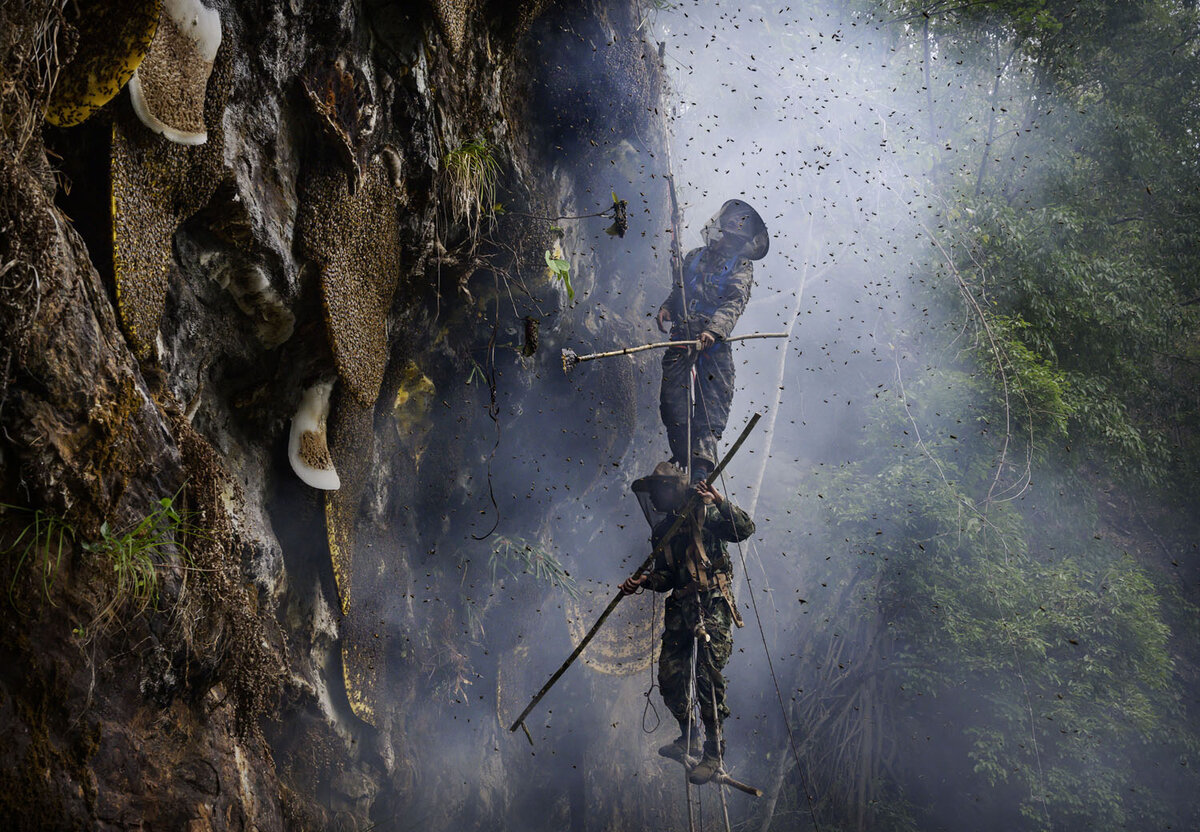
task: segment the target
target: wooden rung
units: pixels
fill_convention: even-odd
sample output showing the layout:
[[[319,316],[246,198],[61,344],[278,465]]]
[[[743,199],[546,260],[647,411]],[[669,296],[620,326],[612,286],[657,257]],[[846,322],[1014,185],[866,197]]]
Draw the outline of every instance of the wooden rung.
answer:
[[[711,783],[725,785],[755,797],[761,797],[763,793],[761,789],[742,782],[735,779],[723,771],[716,773],[712,779],[707,782]],[[701,761],[689,755],[686,759],[686,766],[689,772]]]

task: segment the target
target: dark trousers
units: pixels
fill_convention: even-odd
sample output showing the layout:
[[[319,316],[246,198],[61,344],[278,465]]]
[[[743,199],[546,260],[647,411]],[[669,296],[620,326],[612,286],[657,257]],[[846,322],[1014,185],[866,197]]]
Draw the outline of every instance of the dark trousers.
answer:
[[[662,380],[660,394],[660,414],[666,430],[672,455],[679,464],[686,465],[689,456],[707,461],[710,466],[715,466],[718,456],[718,443],[728,420],[733,395],[735,375],[731,346],[727,343],[719,342],[698,353],[680,348],[669,348],[664,353],[662,363]],[[693,355],[697,372],[695,402],[692,414],[691,449],[687,445],[688,384]]]
[[[730,658],[733,644],[731,632],[732,618],[728,603],[718,591],[708,591],[680,600],[673,597],[667,598],[665,610],[665,628],[662,639],[658,671],[658,681],[665,704],[682,726],[689,722],[688,699],[694,627],[697,615],[703,615],[705,628],[710,640],[696,639],[696,690],[707,739],[716,741],[720,725],[730,713],[726,705],[726,681],[723,670]]]

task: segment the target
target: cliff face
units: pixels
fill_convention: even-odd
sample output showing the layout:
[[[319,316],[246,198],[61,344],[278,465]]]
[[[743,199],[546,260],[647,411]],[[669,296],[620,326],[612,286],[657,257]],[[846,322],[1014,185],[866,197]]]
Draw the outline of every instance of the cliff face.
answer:
[[[140,47],[108,18],[49,2],[4,11],[4,140],[0,163],[0,458],[5,587],[0,685],[4,828],[290,829],[643,827],[657,787],[612,725],[639,711],[647,642],[600,644],[536,723],[534,750],[505,728],[606,596],[644,535],[621,493],[646,455],[655,385],[627,360],[561,372],[559,348],[601,348],[646,337],[646,313],[665,290],[666,203],[658,57],[638,36],[638,3],[444,2],[403,6],[367,0],[344,4],[218,3],[221,37],[203,93],[204,145],[178,145],[147,129],[123,91],[78,126],[42,125],[53,78],[103,40],[123,59]],[[326,445],[341,487],[323,492],[301,482],[289,462],[289,431],[306,389],[332,383]],[[564,743],[596,752],[591,770],[561,770],[554,751]],[[610,215],[615,198],[630,201],[629,236],[606,236]],[[126,26],[157,6],[132,2],[120,21]],[[569,262],[567,282],[546,268],[553,258]]]

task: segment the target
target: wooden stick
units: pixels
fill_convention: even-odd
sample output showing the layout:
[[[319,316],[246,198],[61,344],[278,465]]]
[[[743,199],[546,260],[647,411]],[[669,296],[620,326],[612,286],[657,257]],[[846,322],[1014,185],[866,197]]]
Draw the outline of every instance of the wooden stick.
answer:
[[[754,797],[761,797],[763,793],[761,789],[739,781],[722,772],[715,775],[710,782],[731,787]]]
[[[718,785],[724,785],[738,790],[755,797],[761,797],[763,793],[761,789],[742,782],[735,779],[723,771],[719,771],[707,782]],[[697,766],[700,761],[694,757],[689,755],[685,757],[685,766],[689,771]]]
[[[570,371],[576,364],[597,359],[632,354],[648,350],[675,347],[697,347],[701,344],[699,340],[680,340],[660,342],[579,356],[569,349],[563,349],[563,361],[564,371]],[[767,338],[785,338],[789,337],[788,333],[757,333],[730,337],[721,340],[728,342]]]
[[[761,797],[763,793],[761,789],[739,781],[735,779],[722,770],[715,774],[708,782],[713,784],[729,786],[752,796]],[[692,755],[685,755],[682,759],[677,757],[669,757],[684,765],[685,771],[689,773],[699,764],[700,760]]]
[[[625,595],[619,591],[566,660],[542,687],[510,727],[510,732],[515,732],[523,723],[524,719],[585,649],[597,632]],[[693,493],[664,536],[646,559],[635,571],[633,577],[639,577],[652,566],[656,556],[670,541],[695,506],[698,496]],[[733,456],[740,448],[761,417],[760,413],[755,413],[733,445],[716,468],[705,480],[706,484],[711,487]]]

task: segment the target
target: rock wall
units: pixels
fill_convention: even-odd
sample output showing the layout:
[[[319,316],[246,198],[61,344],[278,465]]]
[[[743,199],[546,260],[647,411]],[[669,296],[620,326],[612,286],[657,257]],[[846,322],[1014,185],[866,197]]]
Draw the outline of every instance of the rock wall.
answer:
[[[616,637],[593,651],[530,722],[535,747],[505,729],[629,566],[645,537],[625,487],[654,454],[656,378],[651,359],[590,364],[564,376],[559,355],[649,339],[648,313],[666,291],[663,93],[655,48],[639,40],[640,3],[628,2],[217,3],[222,37],[205,89],[203,145],[179,146],[145,128],[123,91],[77,126],[42,125],[54,75],[107,36],[123,67],[137,41],[112,34],[112,19],[47,0],[3,11],[4,137],[0,165],[0,463],[5,587],[0,664],[1,824],[7,829],[637,829],[662,819],[657,779],[632,734],[647,676],[652,609],[630,609]],[[323,492],[303,484],[288,462],[289,425],[307,387],[333,382],[327,449],[341,488]],[[617,197],[630,202],[627,236],[605,234],[612,220],[608,213]],[[570,289],[547,270],[548,255],[569,261]],[[131,2],[123,21],[142,20],[157,4]]]

